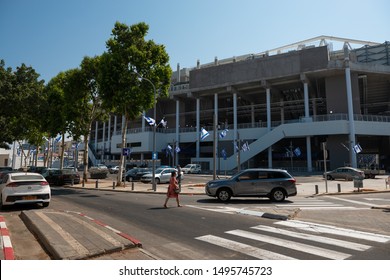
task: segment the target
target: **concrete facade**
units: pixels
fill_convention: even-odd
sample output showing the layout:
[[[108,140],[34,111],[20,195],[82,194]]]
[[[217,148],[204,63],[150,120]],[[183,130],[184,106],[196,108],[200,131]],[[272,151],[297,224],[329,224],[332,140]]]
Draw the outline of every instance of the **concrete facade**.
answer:
[[[328,44],[301,46],[284,53],[263,53],[232,58],[203,65],[199,63],[193,69],[177,69],[172,78],[170,98],[157,101],[157,123],[164,117],[168,124],[167,128],[157,127],[157,149],[161,164],[182,165],[192,162],[201,163],[203,170],[229,171],[249,167],[279,167],[287,169],[307,171],[319,171],[323,169],[323,158],[322,143],[326,143],[328,155],[327,161],[328,169],[346,165],[376,165],[390,170],[390,77],[389,42],[383,44],[362,42],[363,47],[352,49],[346,40],[341,50],[333,51]],[[91,143],[97,157],[106,162],[118,161],[121,150],[120,139],[121,116],[113,116],[108,124],[97,124],[91,135]],[[151,158],[152,142],[152,131],[140,118],[131,122],[128,129],[127,146],[132,148],[131,159],[145,161]],[[168,145],[181,148],[179,153],[165,153]],[[200,128],[204,128],[211,134],[205,140],[200,139]],[[249,145],[249,151],[236,151],[234,143],[238,146]],[[358,143],[363,149],[361,154],[354,153],[352,149]],[[225,138],[221,139],[217,135],[225,128],[229,129]],[[220,154],[224,150],[226,159]],[[150,117],[152,112],[146,112]],[[293,153],[298,148],[300,152]]]

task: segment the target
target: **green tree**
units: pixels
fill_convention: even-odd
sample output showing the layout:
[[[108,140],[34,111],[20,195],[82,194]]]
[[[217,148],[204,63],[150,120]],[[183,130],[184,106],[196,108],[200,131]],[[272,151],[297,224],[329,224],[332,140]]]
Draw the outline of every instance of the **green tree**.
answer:
[[[99,79],[99,83],[101,87],[101,94],[104,107],[113,112],[125,116],[125,122],[122,132],[122,147],[126,147],[126,138],[128,121],[133,120],[138,117],[145,111],[155,106],[155,99],[153,87],[148,81],[149,80],[159,92],[159,96],[167,96],[172,71],[169,65],[169,57],[163,45],[158,45],[154,41],[145,39],[149,29],[148,25],[142,22],[131,26],[117,22],[112,32],[112,36],[106,43],[108,51],[101,56],[101,69]],[[121,152],[120,169],[118,175],[118,185],[121,181],[124,158]],[[139,75],[144,78],[140,82]]]
[[[88,153],[89,139],[91,131],[92,123],[97,120],[104,120],[107,116],[106,112],[102,109],[102,102],[99,93],[99,85],[97,79],[99,72],[100,57],[98,56],[91,58],[86,56],[81,63],[81,67],[79,71],[75,71],[69,78],[68,85],[65,90],[65,98],[72,101],[73,106],[68,110],[70,123],[69,132],[76,139],[81,139],[82,137],[85,146],[83,160],[84,167],[83,176],[83,180],[87,182],[88,158]]]
[[[44,81],[39,79],[39,75],[34,69],[23,64],[13,72],[11,68],[4,69],[4,63],[3,59],[0,63],[1,80],[0,85],[0,95],[1,105],[0,114],[1,142],[6,142],[19,141],[19,146],[21,140],[27,140],[29,144],[33,145],[37,147],[37,153],[39,147],[43,142],[42,138],[43,134],[43,122],[40,115],[43,111],[44,98],[43,94],[44,85]],[[25,166],[30,153],[30,148],[26,155],[24,150],[22,151],[25,157]]]

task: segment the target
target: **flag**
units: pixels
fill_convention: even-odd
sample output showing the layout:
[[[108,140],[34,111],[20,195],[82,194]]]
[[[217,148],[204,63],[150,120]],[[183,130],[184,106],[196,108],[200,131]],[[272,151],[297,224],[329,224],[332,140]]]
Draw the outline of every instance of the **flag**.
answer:
[[[250,150],[248,143],[247,141],[246,143],[244,143],[242,147],[242,151],[244,151],[245,152]]]
[[[55,142],[58,143],[60,140],[61,142],[62,136],[63,135],[60,135],[55,138]]]
[[[239,150],[239,148],[237,144],[237,140],[236,142],[235,140],[233,144],[236,151],[237,153]]]
[[[224,160],[228,159],[227,158],[227,154],[225,149],[222,149],[221,154]]]
[[[219,138],[221,139],[225,137],[227,133],[228,129],[225,129],[219,133]]]
[[[296,147],[298,148],[294,149],[294,153],[297,157],[301,156],[302,152],[301,154],[301,151],[299,147]]]
[[[147,121],[150,126],[156,125],[156,123],[154,119],[146,116],[144,114],[143,116],[146,121]]]
[[[170,155],[169,154],[169,152],[172,156],[172,148],[169,144],[166,149],[166,156]]]
[[[210,135],[209,134],[204,128],[203,128],[201,128],[201,140],[203,140]]]
[[[165,129],[167,125],[167,121],[165,121],[165,117],[159,122],[158,126],[161,124]]]
[[[43,136],[43,139],[48,142],[50,140],[45,136]]]
[[[358,144],[356,144],[353,148],[356,154],[360,153],[361,151],[362,153],[362,149],[360,145]]]
[[[179,146],[176,146],[175,151],[177,153],[179,153],[181,150]]]

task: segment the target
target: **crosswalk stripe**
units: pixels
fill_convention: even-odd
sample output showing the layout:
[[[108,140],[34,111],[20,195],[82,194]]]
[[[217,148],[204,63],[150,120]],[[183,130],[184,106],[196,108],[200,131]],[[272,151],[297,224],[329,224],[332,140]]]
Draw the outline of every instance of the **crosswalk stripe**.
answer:
[[[326,225],[317,224],[308,222],[298,221],[281,221],[274,224],[282,225],[290,227],[298,228],[302,230],[322,233],[326,233],[355,238],[371,241],[383,243],[390,241],[390,236],[360,231],[342,228]]]
[[[345,259],[351,256],[351,255],[331,250],[301,243],[269,236],[251,232],[240,230],[234,230],[226,232],[226,233],[259,241],[295,250],[323,257],[330,259],[340,260]]]
[[[345,241],[327,237],[313,235],[285,230],[280,228],[276,228],[267,226],[258,225],[251,228],[258,230],[274,233],[285,235],[292,237],[318,242],[325,244],[346,248],[357,251],[364,251],[372,247],[370,246],[353,242]]]
[[[195,239],[210,243],[215,245],[245,254],[259,259],[272,260],[294,260],[295,258],[276,253],[266,250],[255,247],[245,244],[227,239],[211,235],[202,236],[195,238]]]

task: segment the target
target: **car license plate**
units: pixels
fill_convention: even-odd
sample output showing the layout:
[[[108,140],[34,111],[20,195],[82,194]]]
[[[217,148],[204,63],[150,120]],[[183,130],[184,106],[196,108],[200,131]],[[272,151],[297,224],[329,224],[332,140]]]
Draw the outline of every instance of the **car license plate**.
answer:
[[[35,200],[38,198],[35,196],[25,196],[24,195],[23,200]]]

